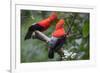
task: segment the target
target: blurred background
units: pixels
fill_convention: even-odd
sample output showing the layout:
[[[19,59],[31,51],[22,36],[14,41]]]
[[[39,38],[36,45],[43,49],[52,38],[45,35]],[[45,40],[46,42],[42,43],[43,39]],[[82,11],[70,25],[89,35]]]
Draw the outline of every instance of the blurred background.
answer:
[[[64,45],[64,49],[68,50],[69,53],[72,52],[74,53],[73,56],[67,57],[69,58],[65,61],[74,60],[89,60],[90,56],[89,49],[90,51],[89,46],[89,39],[90,35],[89,30],[89,23],[90,25],[89,20],[90,20],[89,13],[85,13],[69,12],[57,12],[58,16],[58,20],[59,19],[63,18],[65,20],[65,24],[64,27],[66,31],[70,26],[71,22],[73,22],[73,25],[71,28],[71,36],[68,37]],[[50,60],[49,58],[48,60],[48,45],[45,43],[39,40],[35,39],[31,39],[24,41],[24,38],[27,31],[30,25],[31,25],[38,22],[39,21],[46,18],[50,15],[51,11],[43,11],[27,10],[21,10],[21,15],[20,13],[21,17],[21,50],[20,48],[21,52],[21,63],[38,62],[54,61],[58,61],[59,55],[55,53],[55,55],[54,59]],[[51,33],[54,31],[55,27],[57,21],[53,22],[51,27],[46,31],[43,33],[45,34],[49,37],[51,37]],[[76,18],[72,21],[73,16],[75,16],[76,14]]]

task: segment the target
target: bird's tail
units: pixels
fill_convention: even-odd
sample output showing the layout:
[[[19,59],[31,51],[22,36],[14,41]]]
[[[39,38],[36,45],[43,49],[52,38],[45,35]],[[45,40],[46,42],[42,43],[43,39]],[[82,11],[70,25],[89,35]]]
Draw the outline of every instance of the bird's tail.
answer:
[[[32,35],[32,31],[31,33],[29,30],[25,36],[24,40],[30,39]]]

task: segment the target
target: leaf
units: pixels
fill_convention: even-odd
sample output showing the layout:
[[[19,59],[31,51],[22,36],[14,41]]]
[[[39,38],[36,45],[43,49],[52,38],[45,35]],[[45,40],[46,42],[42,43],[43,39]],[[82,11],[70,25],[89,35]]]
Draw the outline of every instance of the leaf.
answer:
[[[83,37],[87,37],[89,34],[89,21],[87,19],[84,23],[82,30]]]

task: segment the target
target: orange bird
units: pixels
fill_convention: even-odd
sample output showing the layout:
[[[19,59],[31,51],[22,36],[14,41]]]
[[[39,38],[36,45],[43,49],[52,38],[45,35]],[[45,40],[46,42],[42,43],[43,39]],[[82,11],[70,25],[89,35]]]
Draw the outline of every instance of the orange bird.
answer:
[[[55,21],[57,18],[57,13],[56,12],[52,12],[50,16],[47,18],[40,21],[35,24],[30,26],[28,30],[24,39],[27,40],[25,39],[30,39],[32,35],[33,32],[37,30],[42,32],[45,31],[51,26],[51,22]]]

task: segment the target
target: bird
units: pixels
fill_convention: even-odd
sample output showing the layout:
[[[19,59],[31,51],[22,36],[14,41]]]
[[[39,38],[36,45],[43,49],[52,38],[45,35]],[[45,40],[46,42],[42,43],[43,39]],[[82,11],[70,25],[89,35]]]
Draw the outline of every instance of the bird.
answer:
[[[50,59],[54,58],[54,52],[58,52],[59,54],[59,49],[61,52],[61,49],[65,41],[66,37],[65,38],[66,33],[63,26],[64,26],[65,21],[63,20],[65,19],[61,19],[57,22],[55,30],[52,32],[52,36],[50,41],[49,42],[50,45],[48,51],[48,56]]]
[[[29,27],[24,39],[25,40],[30,39],[32,36],[33,32],[38,31],[44,32],[45,31],[51,26],[51,22],[55,21],[57,18],[57,13],[55,12],[51,12],[50,16],[49,17],[42,20],[34,24]]]

